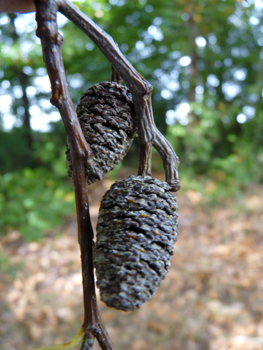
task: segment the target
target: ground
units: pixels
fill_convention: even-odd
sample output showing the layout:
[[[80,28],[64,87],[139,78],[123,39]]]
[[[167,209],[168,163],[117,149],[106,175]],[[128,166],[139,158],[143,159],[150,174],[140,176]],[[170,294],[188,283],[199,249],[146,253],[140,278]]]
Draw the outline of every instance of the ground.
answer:
[[[199,192],[189,191],[177,195],[180,213],[179,236],[174,252],[171,269],[155,295],[137,311],[126,313],[109,308],[99,301],[101,317],[117,350],[263,350],[263,189],[258,186],[252,187],[250,193],[234,200],[230,199],[223,205],[212,206],[203,205],[203,198]],[[0,274],[0,350],[25,350],[67,341],[77,332],[83,320],[81,275],[80,270],[79,247],[77,243],[76,222],[74,214],[65,219],[64,225],[45,233],[44,241],[27,243],[23,241],[18,231],[13,231],[0,239],[0,248],[12,264],[11,277],[8,269]],[[98,185],[92,186],[90,190],[92,219],[95,224],[99,205],[102,196],[111,183],[108,179]],[[94,350],[98,350],[99,346],[95,345]]]

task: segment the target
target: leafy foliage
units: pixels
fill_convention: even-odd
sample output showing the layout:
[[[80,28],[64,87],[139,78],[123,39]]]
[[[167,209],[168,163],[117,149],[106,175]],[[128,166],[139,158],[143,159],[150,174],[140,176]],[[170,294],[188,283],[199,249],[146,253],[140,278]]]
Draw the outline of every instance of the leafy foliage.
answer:
[[[166,134],[181,159],[180,172],[186,187],[202,187],[214,198],[231,195],[244,189],[252,182],[262,182],[263,178],[263,114],[262,110],[263,56],[262,25],[263,7],[260,1],[245,0],[241,1],[227,0],[223,1],[207,0],[194,1],[186,0],[171,1],[167,0],[88,0],[74,1],[76,5],[114,38],[121,50],[141,74],[154,85],[153,104],[156,123],[161,131]],[[53,134],[47,125],[42,131],[50,131],[41,135],[32,131],[36,126],[36,120],[52,119],[55,114],[54,109],[48,102],[50,91],[43,63],[39,41],[35,36],[35,23],[33,17],[4,15],[0,16],[1,31],[0,58],[1,62],[0,77],[0,125],[1,129],[0,148],[1,173],[14,176],[13,185],[19,187],[17,173],[24,174],[23,167],[31,167],[39,182],[43,182],[48,173],[52,179],[54,169],[57,176],[53,190],[53,198],[60,179],[64,179],[66,172],[61,148],[66,139],[59,122]],[[62,49],[69,87],[75,104],[86,89],[97,82],[110,79],[111,66],[89,38],[63,17],[59,16],[59,26],[65,39]],[[5,124],[13,118],[15,129],[7,132]],[[137,154],[135,141],[130,160]],[[31,195],[33,199],[37,192],[32,190]],[[17,169],[16,174],[9,174]],[[21,25],[27,20],[27,25]]]
[[[40,168],[33,170],[28,167],[19,172],[9,173],[1,176],[0,187],[0,226],[4,231],[11,227],[17,227],[26,240],[39,240],[43,230],[47,230],[61,223],[61,219],[66,215],[72,212],[74,205],[74,192],[72,192],[72,188],[68,182],[63,181],[58,177],[54,177],[54,173]]]
[[[0,131],[0,158],[2,173],[0,176],[0,232],[4,233],[14,228],[18,229],[26,240],[38,240],[42,238],[42,232],[60,224],[63,218],[74,210],[74,194],[72,185],[67,177],[65,155],[65,141],[66,137],[64,128],[62,122],[52,124],[52,131],[45,133],[33,132],[32,137],[33,141],[31,150],[27,145],[23,136],[24,128],[15,128],[8,132]]]

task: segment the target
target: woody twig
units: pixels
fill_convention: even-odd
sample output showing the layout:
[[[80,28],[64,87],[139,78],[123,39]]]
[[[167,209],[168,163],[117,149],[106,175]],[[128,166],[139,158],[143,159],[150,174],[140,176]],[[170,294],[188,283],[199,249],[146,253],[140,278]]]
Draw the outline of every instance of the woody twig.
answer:
[[[152,88],[151,84],[140,75],[122,54],[114,40],[90,19],[67,0],[34,0],[36,8],[37,34],[40,38],[43,50],[43,56],[51,83],[52,92],[51,103],[58,108],[64,124],[72,152],[73,176],[75,192],[78,227],[78,233],[81,255],[83,281],[84,315],[83,329],[85,333],[82,343],[81,350],[87,350],[92,349],[95,337],[97,339],[102,349],[107,350],[114,349],[100,320],[95,291],[95,286],[93,268],[93,254],[94,236],[90,218],[86,174],[86,167],[92,166],[91,151],[83,136],[67,85],[61,50],[63,38],[58,32],[56,18],[57,11],[61,12],[87,35],[93,41],[108,60],[112,66],[112,80],[120,82],[122,78],[132,93],[138,124],[138,129],[140,148],[139,175],[151,175],[151,155],[152,147],[156,148],[162,158],[166,176],[166,181],[170,184],[173,191],[179,191],[180,185],[177,168],[179,164],[179,160],[170,144],[159,131],[154,122],[151,100]]]

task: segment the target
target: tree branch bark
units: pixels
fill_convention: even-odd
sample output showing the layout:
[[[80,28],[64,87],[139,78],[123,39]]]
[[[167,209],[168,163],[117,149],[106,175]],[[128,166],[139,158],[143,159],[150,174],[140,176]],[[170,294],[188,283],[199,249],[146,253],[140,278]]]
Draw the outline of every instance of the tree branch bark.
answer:
[[[140,75],[120,51],[118,46],[110,36],[106,33],[95,23],[78,9],[68,0],[58,0],[58,10],[63,14],[85,33],[97,46],[111,64],[113,68],[125,82],[132,94],[136,114],[138,121],[138,133],[141,146],[141,154],[140,160],[148,159],[150,146],[154,146],[160,154],[162,158],[167,181],[171,186],[173,191],[177,191],[181,188],[180,184],[178,172],[179,159],[170,144],[155,126],[151,104],[151,95],[153,88],[151,84]],[[148,163],[139,165],[139,172],[146,167],[142,172],[148,173]],[[147,152],[143,155],[143,152]]]
[[[95,291],[94,273],[93,266],[93,256],[94,236],[90,218],[89,209],[88,193],[86,177],[86,166],[91,166],[90,158],[92,153],[83,135],[68,89],[60,46],[63,42],[63,38],[58,32],[57,28],[56,15],[58,9],[57,4],[54,0],[35,0],[36,12],[36,19],[38,26],[36,35],[40,37],[43,51],[43,56],[51,83],[52,92],[51,103],[58,108],[62,118],[72,150],[73,173],[73,177],[75,192],[78,229],[78,236],[81,253],[83,284],[84,312],[84,317],[83,328],[86,334],[83,343],[82,348],[86,350],[92,349],[95,336],[98,340],[102,349],[107,350],[113,349],[112,345],[104,328],[100,321]]]
[[[81,253],[83,284],[84,310],[84,318],[83,327],[85,334],[81,350],[92,350],[95,336],[103,350],[112,350],[113,348],[106,331],[100,320],[95,291],[93,264],[93,256],[94,236],[90,218],[89,209],[88,192],[86,178],[86,166],[92,166],[91,151],[83,136],[68,88],[65,73],[61,51],[61,46],[64,38],[58,32],[56,18],[57,10],[62,13],[92,39],[111,64],[113,68],[112,79],[119,81],[123,79],[132,93],[138,124],[139,139],[141,147],[139,169],[139,174],[148,175],[151,171],[151,151],[153,145],[162,157],[166,175],[166,180],[171,186],[173,191],[179,191],[180,185],[177,168],[180,161],[169,143],[156,127],[154,121],[151,101],[152,85],[143,78],[125,58],[112,38],[67,0],[34,0],[36,8],[37,34],[40,38],[43,51],[43,57],[51,83],[52,92],[51,103],[57,107],[61,115],[72,151],[73,177],[75,192],[78,228],[78,235]]]

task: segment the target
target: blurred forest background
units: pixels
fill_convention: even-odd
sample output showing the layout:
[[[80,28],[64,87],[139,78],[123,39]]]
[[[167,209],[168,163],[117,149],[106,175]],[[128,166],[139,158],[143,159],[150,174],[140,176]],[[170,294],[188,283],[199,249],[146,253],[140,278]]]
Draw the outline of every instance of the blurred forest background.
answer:
[[[191,1],[179,0],[145,1],[122,0],[98,1],[76,1],[77,6],[115,39],[121,50],[141,74],[154,86],[153,99],[154,117],[159,128],[171,142],[181,161],[180,172],[184,187],[194,187],[209,193],[215,199],[232,196],[246,189],[253,182],[261,182],[263,178],[263,107],[262,97],[263,75],[263,1],[223,1],[209,0]],[[0,20],[1,27],[0,114],[0,167],[1,171],[0,226],[3,232],[18,225],[24,237],[29,240],[39,238],[43,229],[47,229],[58,223],[60,217],[70,212],[73,208],[72,188],[67,179],[65,168],[65,132],[57,110],[49,104],[50,86],[42,58],[41,46],[35,32],[34,14],[18,16],[2,14]],[[62,48],[69,87],[75,104],[86,89],[97,82],[110,79],[111,67],[102,54],[83,33],[61,15],[59,19],[59,27],[65,38]],[[138,166],[136,143],[123,163]],[[156,153],[154,165],[157,170],[161,170],[161,163]]]
[[[185,227],[186,235],[181,241],[186,253],[184,262],[192,254],[193,244],[190,239],[190,231],[206,233],[214,242],[216,233],[221,236],[220,251],[215,252],[216,258],[225,258],[227,270],[229,247],[237,241],[246,247],[248,238],[253,252],[263,246],[262,237],[263,125],[263,0],[84,0],[73,2],[115,39],[121,50],[135,67],[153,86],[153,107],[156,124],[173,146],[181,161],[179,169],[182,184],[181,197],[181,230]],[[3,278],[2,286],[15,281],[12,287],[17,298],[23,299],[20,292],[33,293],[23,289],[17,277],[26,256],[44,249],[43,237],[59,254],[64,255],[63,247],[49,241],[50,236],[59,235],[65,228],[63,222],[74,222],[74,196],[72,184],[67,176],[65,160],[66,135],[57,110],[50,103],[50,85],[43,62],[40,41],[35,35],[36,25],[33,14],[19,15],[0,14],[0,238],[0,266]],[[102,54],[86,36],[63,16],[58,15],[59,28],[65,39],[62,49],[70,92],[75,105],[84,91],[97,82],[110,79],[111,67]],[[190,338],[192,324],[182,326],[178,320],[174,321],[182,337],[178,336],[178,344],[172,340],[165,348],[137,342],[135,347],[121,341],[115,327],[112,331],[121,344],[117,349],[213,349],[208,340],[210,334],[206,327],[211,320],[204,312],[206,322],[198,322],[201,329],[195,328]],[[115,178],[135,172],[138,164],[138,145],[136,141],[121,166],[109,174],[98,190],[95,186],[92,207],[96,213],[102,193]],[[209,256],[202,266],[198,281],[190,287],[198,294],[202,288],[207,298],[237,298],[238,291],[225,295],[209,285]],[[35,311],[34,322],[24,324],[26,333],[40,346],[43,338],[43,326],[37,328],[36,324],[51,317],[52,325],[56,324],[49,309]],[[250,332],[261,339],[248,346],[227,347],[226,343],[215,342],[215,349],[261,349],[263,345],[263,315],[255,308],[255,320],[247,318],[244,325],[262,322],[259,331],[257,327]],[[187,270],[182,263],[180,276],[173,272],[174,283],[196,277],[195,264]],[[8,310],[2,324],[10,322],[9,316],[15,314],[18,323],[25,322],[26,316],[10,313],[11,299],[3,304]],[[162,178],[162,166],[158,153],[153,153],[153,171]],[[149,327],[163,339],[167,336],[166,329],[153,320]],[[43,279],[40,265],[35,272],[30,270],[35,277],[34,289]],[[192,295],[178,306],[182,316],[187,303],[196,301]],[[248,282],[259,294],[258,273]],[[234,317],[245,311],[238,304],[228,312]],[[63,309],[57,319],[72,320],[72,315]],[[235,258],[236,268],[229,275],[230,282],[240,266],[239,260]],[[218,313],[221,308],[218,304],[211,304],[211,314]],[[106,311],[106,321],[114,319],[110,311]],[[224,223],[229,229],[222,233],[219,225]],[[18,251],[22,252],[17,260],[10,259]],[[250,252],[242,248],[240,259]],[[127,335],[129,344],[133,344],[132,333]],[[0,335],[9,333],[4,327],[0,328]],[[255,301],[262,302],[262,297],[253,295]],[[2,345],[4,349],[10,350],[16,347]],[[235,227],[236,220],[245,224]],[[68,253],[72,247],[66,242]],[[219,279],[221,267],[216,269]],[[247,293],[239,294],[247,300]],[[200,255],[205,254],[200,245]],[[194,219],[200,224],[195,227]],[[253,315],[254,309],[248,306]],[[229,208],[225,213],[222,208]]]

